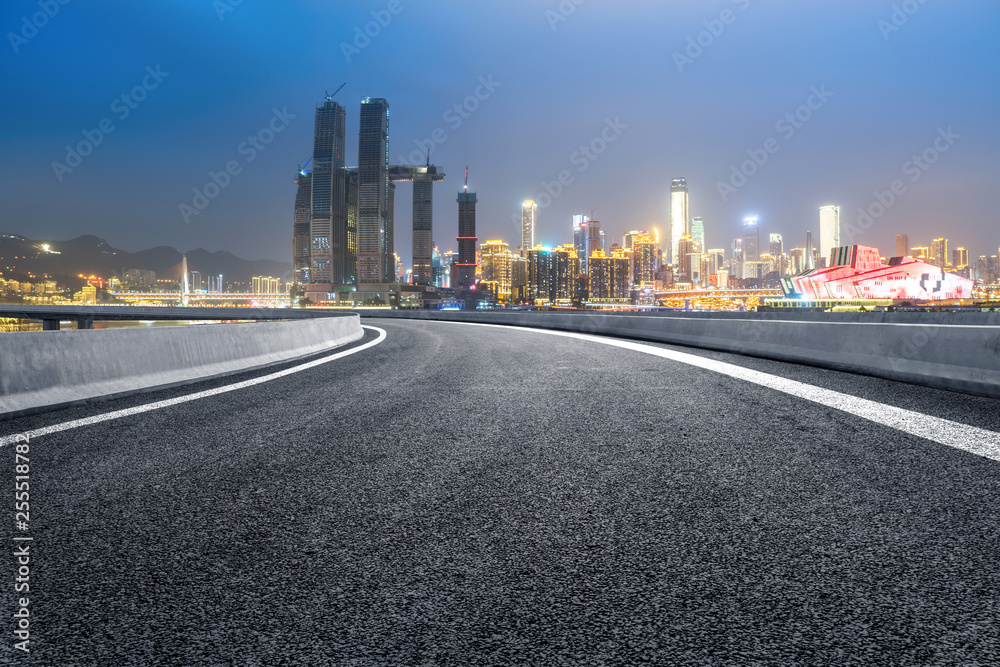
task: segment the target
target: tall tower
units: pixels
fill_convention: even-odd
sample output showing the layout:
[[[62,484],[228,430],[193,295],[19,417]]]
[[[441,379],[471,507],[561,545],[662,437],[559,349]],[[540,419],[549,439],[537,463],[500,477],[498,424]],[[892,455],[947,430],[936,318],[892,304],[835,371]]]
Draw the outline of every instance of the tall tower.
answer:
[[[429,165],[429,155],[426,167],[413,175],[412,255],[413,261],[413,282],[417,285],[430,285],[433,281],[432,255],[433,251],[433,181],[437,171],[436,167]]]
[[[829,262],[832,250],[836,248],[840,247],[840,206],[825,206],[820,208],[820,256]]]
[[[385,99],[365,97],[361,102],[358,173],[358,278],[360,283],[394,283],[395,269],[393,235],[393,208],[395,183],[389,177],[388,160],[389,105]]]
[[[686,178],[674,178],[671,184],[670,193],[670,262],[675,265],[679,264],[678,247],[679,241],[683,235],[689,233],[689,195]]]
[[[910,255],[910,247],[908,234],[897,234],[895,238],[895,257],[901,257]]]
[[[805,269],[815,269],[816,267],[814,255],[814,244],[811,230],[806,232],[805,255]]]
[[[589,257],[598,251],[602,251],[601,242],[601,226],[599,220],[589,220],[587,224],[587,248],[586,253],[588,257],[588,271],[589,269]]]
[[[778,257],[783,254],[783,240],[781,234],[771,233],[769,236],[769,252],[772,257]]]
[[[476,209],[477,197],[475,192],[468,192],[467,183],[468,169],[466,169],[466,178],[463,191],[459,192],[457,201],[459,206],[458,217],[458,260],[455,265],[456,284],[452,286],[457,289],[467,289],[475,284],[476,264]]]
[[[586,274],[588,270],[587,267],[588,246],[587,239],[587,228],[590,216],[577,214],[573,216],[573,237],[579,260],[581,273]]]
[[[533,200],[525,200],[522,205],[521,247],[522,256],[527,256],[527,252],[535,246],[535,240],[537,205]]]
[[[690,235],[698,245],[698,252],[704,252],[705,248],[704,222],[702,217],[692,217],[690,224]]]
[[[344,157],[346,113],[343,107],[328,98],[316,108],[315,115],[313,152],[309,162],[311,169],[301,168],[296,178],[297,191],[293,227],[293,269],[296,282],[302,284],[352,284],[356,282],[356,231],[357,177],[352,171],[346,169]]]
[[[760,257],[759,230],[759,222],[756,216],[745,217],[743,224],[743,257],[744,261],[759,261]]]

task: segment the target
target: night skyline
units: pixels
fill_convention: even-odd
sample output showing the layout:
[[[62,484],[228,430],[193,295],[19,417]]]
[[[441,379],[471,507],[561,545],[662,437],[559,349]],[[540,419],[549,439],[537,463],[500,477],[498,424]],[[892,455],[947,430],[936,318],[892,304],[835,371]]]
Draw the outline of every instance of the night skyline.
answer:
[[[703,217],[707,247],[728,248],[746,216],[759,216],[760,233],[781,233],[788,249],[820,236],[819,206],[840,205],[844,241],[873,245],[890,255],[898,232],[920,246],[943,234],[975,255],[996,253],[998,219],[989,195],[1000,161],[999,48],[991,41],[1000,21],[1000,9],[983,1],[945,4],[844,2],[830,7],[801,7],[788,2],[640,3],[625,12],[592,0],[580,4],[522,1],[492,7],[375,2],[336,11],[310,1],[289,6],[198,2],[156,2],[124,9],[107,2],[63,4],[33,35],[21,19],[41,11],[37,2],[13,2],[0,13],[7,40],[2,62],[16,102],[5,106],[3,174],[4,214],[0,231],[58,240],[92,233],[130,251],[161,245],[231,251],[243,257],[291,261],[296,167],[309,160],[315,106],[345,81],[336,99],[346,110],[346,161],[357,165],[360,99],[385,98],[391,110],[388,162],[422,164],[426,156],[449,176],[438,187],[459,189],[466,163],[479,196],[478,235],[518,246],[522,201],[538,201],[536,241],[553,247],[573,240],[572,215],[594,212],[612,241],[631,229],[668,229],[670,179],[684,177],[690,192],[690,216]],[[410,183],[396,189],[394,250],[411,267]],[[450,196],[434,201],[434,243],[451,250],[458,221]],[[903,185],[868,230],[858,225],[858,209],[871,209],[896,181]],[[65,148],[83,141],[97,144],[75,167]],[[219,195],[198,202],[214,173]],[[933,164],[920,165],[923,153],[940,156]]]

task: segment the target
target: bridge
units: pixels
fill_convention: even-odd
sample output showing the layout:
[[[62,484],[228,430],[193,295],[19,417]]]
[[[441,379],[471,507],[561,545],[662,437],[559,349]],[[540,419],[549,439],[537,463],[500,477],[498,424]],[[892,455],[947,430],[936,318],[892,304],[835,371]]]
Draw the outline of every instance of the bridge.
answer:
[[[30,544],[32,657],[42,664],[193,664],[735,664],[996,664],[1000,656],[998,531],[1000,524],[1000,321],[996,315],[964,313],[441,313],[396,311],[317,318],[316,312],[282,309],[276,322],[159,328],[178,332],[243,327],[247,346],[259,330],[324,322],[358,338],[274,363],[145,392],[139,390],[0,420],[1,449],[30,458],[30,521],[11,525],[12,545]],[[25,339],[55,355],[64,343],[82,356],[128,354],[123,346],[88,347],[87,336],[110,340],[129,329],[0,334],[0,377],[46,373],[45,359],[20,363],[8,351]],[[8,381],[0,396],[0,408],[18,392]],[[75,366],[62,382],[77,382],[87,366]]]

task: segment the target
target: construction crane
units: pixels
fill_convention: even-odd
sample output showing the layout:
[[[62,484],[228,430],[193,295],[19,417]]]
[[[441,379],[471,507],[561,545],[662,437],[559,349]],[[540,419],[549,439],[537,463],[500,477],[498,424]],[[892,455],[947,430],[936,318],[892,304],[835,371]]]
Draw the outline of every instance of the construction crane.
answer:
[[[343,82],[332,94],[328,92],[326,94],[326,101],[332,101],[338,92],[345,86],[346,86],[346,82]]]

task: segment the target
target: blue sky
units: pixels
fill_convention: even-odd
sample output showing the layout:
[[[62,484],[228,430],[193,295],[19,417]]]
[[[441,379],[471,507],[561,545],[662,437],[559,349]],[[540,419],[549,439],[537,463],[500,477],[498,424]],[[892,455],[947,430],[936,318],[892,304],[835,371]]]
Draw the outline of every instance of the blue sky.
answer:
[[[290,260],[294,170],[310,156],[313,110],[324,94],[347,82],[336,98],[348,109],[347,161],[356,163],[359,99],[384,96],[390,103],[390,157],[394,163],[433,143],[432,161],[449,175],[435,190],[435,242],[444,250],[456,247],[456,195],[468,164],[470,190],[478,191],[478,236],[518,242],[518,230],[511,218],[525,198],[540,200],[538,241],[553,245],[571,240],[571,214],[593,210],[613,239],[630,229],[666,228],[670,179],[684,175],[691,189],[691,214],[703,216],[709,247],[728,247],[745,215],[759,215],[762,233],[782,233],[787,248],[803,243],[807,229],[818,233],[818,206],[839,203],[844,226],[854,225],[856,240],[892,253],[894,234],[907,231],[914,246],[942,235],[978,254],[995,254],[1000,243],[1000,216],[994,197],[1000,168],[1000,4],[983,0],[842,0],[820,3],[785,0],[642,1],[516,0],[493,3],[409,0],[365,2],[244,0],[149,0],[135,4],[98,0],[7,0],[0,11],[0,65],[3,75],[0,230],[53,240],[94,233],[129,251],[158,245],[229,250],[248,258]],[[186,220],[179,208],[231,161],[240,169],[202,211]],[[410,185],[399,184],[396,202],[396,251],[410,263]],[[106,118],[115,128],[68,172],[67,147],[87,141]],[[903,190],[865,230],[857,226],[859,208],[879,212],[879,195],[899,180]],[[276,109],[285,120],[260,151],[241,144],[271,124]],[[548,204],[545,187],[564,172],[562,191]],[[756,155],[745,184],[731,173]],[[914,171],[911,158],[925,153],[936,160]],[[796,112],[807,121],[778,125],[781,119]],[[604,150],[585,157],[582,145]],[[719,182],[740,185],[721,194]],[[354,40],[367,27],[373,38]]]

